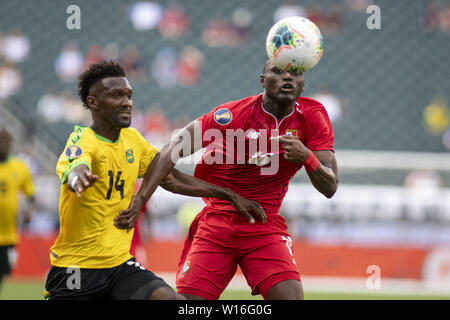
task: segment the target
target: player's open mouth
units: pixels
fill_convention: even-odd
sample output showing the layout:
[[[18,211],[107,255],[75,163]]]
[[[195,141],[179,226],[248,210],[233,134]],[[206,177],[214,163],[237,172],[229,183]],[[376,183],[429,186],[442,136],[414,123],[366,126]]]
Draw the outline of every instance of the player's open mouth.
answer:
[[[121,112],[118,114],[120,117],[124,117],[127,118],[131,117],[131,113],[127,112]]]
[[[289,84],[284,84],[281,88],[282,91],[287,91],[289,92],[293,90],[294,89],[293,85]]]

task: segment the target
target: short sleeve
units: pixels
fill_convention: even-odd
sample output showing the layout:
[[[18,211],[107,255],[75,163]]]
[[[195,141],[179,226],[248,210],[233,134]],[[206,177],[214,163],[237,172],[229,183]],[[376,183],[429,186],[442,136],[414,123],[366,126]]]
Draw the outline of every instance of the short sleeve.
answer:
[[[83,129],[78,128],[76,127],[75,131],[71,134],[62,153],[59,158],[56,166],[56,170],[57,174],[60,179],[61,183],[65,183],[70,172],[76,167],[82,164],[86,165],[91,171],[92,155],[92,151],[93,147],[87,139],[83,139]]]
[[[141,156],[139,166],[139,172],[138,174],[139,178],[143,177],[147,171],[148,168],[150,164],[153,160],[158,152],[158,149],[147,142],[147,141],[137,130],[136,132],[137,136],[139,141],[140,141],[141,151]]]
[[[232,111],[224,105],[217,107],[210,112],[198,118],[197,119],[201,125],[202,133],[202,146],[205,147],[215,140],[218,136],[222,137],[225,136],[226,129],[232,129],[234,124]]]
[[[327,113],[324,107],[314,108],[316,109],[312,112],[308,123],[307,130],[307,138],[306,147],[311,150],[315,151],[322,150],[330,150],[334,152],[333,145],[334,147],[334,134],[331,122]]]

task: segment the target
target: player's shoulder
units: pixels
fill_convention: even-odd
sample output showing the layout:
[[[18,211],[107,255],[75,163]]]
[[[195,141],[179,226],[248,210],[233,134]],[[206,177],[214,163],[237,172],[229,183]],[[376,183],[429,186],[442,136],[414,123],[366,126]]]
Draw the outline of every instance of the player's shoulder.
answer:
[[[130,139],[143,138],[142,134],[135,128],[131,127],[127,127],[129,128],[122,128],[121,131],[121,137],[125,138],[126,139]]]
[[[247,109],[247,108],[252,106],[262,95],[263,94],[259,94],[254,96],[250,96],[237,100],[235,100],[229,101],[220,105],[216,108],[217,110],[223,108],[227,109],[233,112],[234,111],[236,112]]]
[[[233,120],[240,119],[244,119],[248,113],[257,102],[263,94],[258,94],[260,95],[246,97],[238,100],[232,100],[220,105],[213,110],[212,114],[216,122],[223,125],[229,123]],[[233,122],[236,123],[236,121]]]
[[[87,136],[91,136],[90,131],[85,129],[89,128],[87,126],[75,125],[73,130],[70,134],[68,143],[71,145],[78,145],[81,141],[81,139]]]
[[[132,127],[127,127],[129,128],[122,128],[121,130],[121,134],[124,133],[122,134],[131,135],[135,135],[136,137],[136,135],[140,136],[141,134],[136,128]]]
[[[318,101],[314,99],[302,96],[297,99],[297,107],[301,113],[305,116],[311,115],[315,113],[316,112],[326,113],[326,110],[324,106]]]
[[[301,106],[302,106],[306,109],[324,109],[324,106],[318,101],[314,99],[302,96],[297,99],[297,103]]]
[[[12,165],[20,165],[18,166],[26,165],[26,162],[18,156],[16,155],[12,155],[8,158],[8,162]]]
[[[8,160],[11,169],[16,170],[28,170],[29,168],[29,167],[26,161],[19,156],[15,155],[12,155]],[[12,169],[15,168],[17,169]]]

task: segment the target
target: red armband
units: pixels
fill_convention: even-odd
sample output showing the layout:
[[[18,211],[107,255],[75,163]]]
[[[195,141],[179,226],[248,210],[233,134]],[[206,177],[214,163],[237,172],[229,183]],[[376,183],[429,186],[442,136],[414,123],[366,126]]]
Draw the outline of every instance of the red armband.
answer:
[[[312,151],[310,151],[308,156],[306,160],[303,162],[303,166],[304,166],[306,171],[308,172],[312,172],[316,171],[320,164],[320,162],[316,157]]]

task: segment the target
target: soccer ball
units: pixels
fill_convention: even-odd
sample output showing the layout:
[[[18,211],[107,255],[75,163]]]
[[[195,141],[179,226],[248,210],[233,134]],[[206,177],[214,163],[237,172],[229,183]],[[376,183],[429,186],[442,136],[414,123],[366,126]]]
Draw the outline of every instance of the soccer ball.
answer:
[[[274,65],[284,71],[293,72],[301,72],[309,70],[315,66],[322,57],[323,49],[323,41],[321,33],[318,27],[312,22],[305,18],[297,16],[291,16],[283,19],[274,24],[267,35],[266,42],[266,47],[267,55]]]

